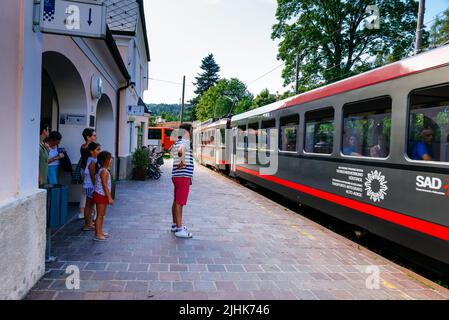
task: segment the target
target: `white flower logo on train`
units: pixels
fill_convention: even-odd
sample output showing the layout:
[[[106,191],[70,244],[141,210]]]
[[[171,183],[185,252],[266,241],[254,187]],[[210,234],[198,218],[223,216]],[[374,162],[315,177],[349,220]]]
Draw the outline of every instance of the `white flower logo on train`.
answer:
[[[387,183],[385,176],[379,171],[375,170],[368,174],[365,184],[365,189],[367,193],[371,200],[375,202],[379,202],[384,199],[387,194],[386,192],[388,189]]]

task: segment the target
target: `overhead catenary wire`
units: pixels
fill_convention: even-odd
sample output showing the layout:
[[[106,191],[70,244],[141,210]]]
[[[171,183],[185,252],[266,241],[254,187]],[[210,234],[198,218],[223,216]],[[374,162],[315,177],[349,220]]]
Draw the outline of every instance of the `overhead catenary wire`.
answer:
[[[252,81],[248,83],[248,87],[249,86],[261,79],[273,72],[275,71],[286,64],[286,62],[284,62],[282,63],[269,71],[263,74],[254,80],[252,80]]]
[[[153,81],[165,83],[169,84],[182,86],[183,84],[184,83],[173,81],[160,79],[154,78],[149,77],[148,80]],[[195,86],[187,84],[186,85],[186,86],[193,87]]]

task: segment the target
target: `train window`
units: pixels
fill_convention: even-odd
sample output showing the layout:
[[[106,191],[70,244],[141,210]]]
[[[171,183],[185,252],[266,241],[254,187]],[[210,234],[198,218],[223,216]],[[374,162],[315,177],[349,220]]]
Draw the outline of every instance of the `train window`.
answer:
[[[237,146],[239,149],[243,149],[245,148],[246,138],[246,125],[242,125],[244,126],[238,126],[237,141]]]
[[[299,115],[294,115],[280,118],[280,125],[279,146],[281,151],[296,152],[297,150],[297,138],[299,127]]]
[[[223,128],[221,128],[219,132],[220,132],[220,135],[221,139],[220,139],[222,147],[223,146],[225,146],[226,142],[226,130]]]
[[[166,129],[165,131],[165,135],[166,137],[170,137],[173,131],[173,130]]]
[[[334,109],[331,107],[316,111],[306,112],[306,126],[305,145],[304,149],[306,153],[327,154],[331,154],[333,150],[334,122]]]
[[[408,155],[410,159],[421,161],[436,161],[449,162],[449,84],[429,88],[417,90],[411,93],[410,98],[409,122],[408,145]]]
[[[162,136],[161,129],[149,129],[148,134],[148,139],[151,140],[161,140],[162,138]]]
[[[378,158],[385,158],[389,156],[390,152],[391,122],[392,101],[390,97],[382,97],[375,99],[347,104],[343,107],[344,119],[344,129],[342,149],[343,155],[352,156]]]
[[[273,152],[274,150],[270,140],[271,139],[270,134],[271,130],[276,130],[276,123],[275,119],[271,119],[271,120],[262,121],[261,126],[261,131],[260,136],[262,147],[262,148],[266,150],[267,156],[269,156],[269,152]]]
[[[255,142],[255,147],[257,148],[258,139],[259,131],[259,123],[253,123],[248,125],[248,136],[252,136],[250,142],[254,144]],[[254,138],[255,135],[255,140]]]

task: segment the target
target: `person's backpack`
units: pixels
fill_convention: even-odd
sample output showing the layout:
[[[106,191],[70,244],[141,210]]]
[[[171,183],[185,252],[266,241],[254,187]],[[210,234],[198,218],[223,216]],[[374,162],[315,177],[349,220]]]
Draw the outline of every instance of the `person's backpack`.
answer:
[[[72,173],[72,184],[81,184],[83,183],[82,168],[81,169],[82,162],[82,156],[79,160],[75,170]]]
[[[63,171],[71,173],[73,172],[72,164],[70,159],[68,156],[66,151],[62,149],[60,150],[62,151],[59,152],[64,154],[64,158],[60,159],[60,165]]]

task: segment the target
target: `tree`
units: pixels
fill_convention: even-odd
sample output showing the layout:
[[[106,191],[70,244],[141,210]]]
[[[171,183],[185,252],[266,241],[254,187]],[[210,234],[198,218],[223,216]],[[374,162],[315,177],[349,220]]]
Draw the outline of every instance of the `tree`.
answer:
[[[295,93],[291,91],[287,91],[283,93],[280,97],[281,100],[283,100],[294,96],[295,94]]]
[[[217,83],[220,78],[219,74],[220,70],[219,66],[216,62],[214,58],[213,54],[209,54],[209,55],[202,59],[200,68],[204,71],[198,74],[196,78],[196,82],[192,83],[196,86],[196,90],[193,92],[197,95],[189,102],[193,105],[193,109],[194,109],[199,102],[202,95],[210,88],[217,84]],[[192,111],[195,115],[195,110]]]
[[[252,109],[260,107],[276,102],[277,100],[276,96],[274,94],[270,94],[269,90],[268,89],[264,89],[254,100],[252,104]]]
[[[196,108],[196,118],[201,121],[204,121],[213,118],[219,118],[232,113],[236,114],[237,110],[241,112],[247,111],[251,108],[253,97],[243,82],[235,78],[230,79],[222,79],[214,86],[210,88],[202,95]]]
[[[163,119],[170,122],[173,121],[179,121],[179,114],[178,116],[167,112],[163,112],[161,115],[162,119]]]
[[[430,34],[430,42],[433,47],[436,47],[446,43],[449,41],[449,10],[447,10],[443,13],[443,17],[437,19],[431,29]]]
[[[280,39],[278,58],[286,62],[283,72],[284,84],[288,85],[294,82],[295,78],[296,56],[299,55],[300,63],[300,86],[309,89],[339,80],[389,62],[398,60],[413,52],[413,47],[417,22],[418,4],[416,0],[353,0],[349,1],[333,0],[278,0],[278,6],[276,14],[277,22],[273,27],[272,39]],[[380,29],[365,26],[366,19],[369,17],[368,6],[376,4],[380,11]],[[428,34],[424,33],[424,43]]]

